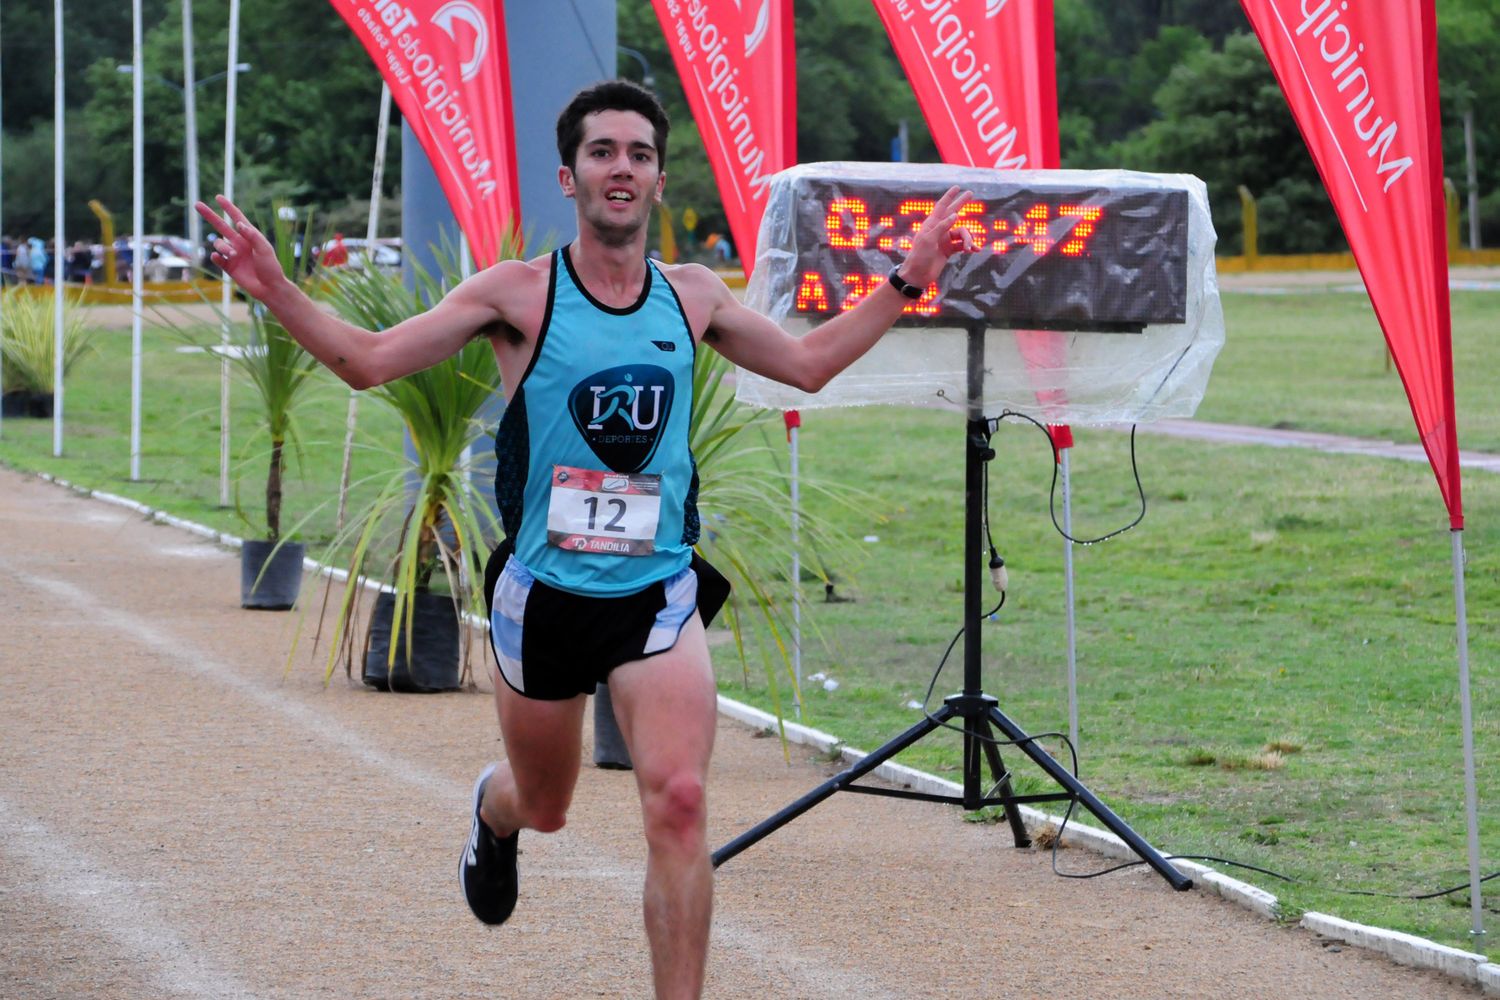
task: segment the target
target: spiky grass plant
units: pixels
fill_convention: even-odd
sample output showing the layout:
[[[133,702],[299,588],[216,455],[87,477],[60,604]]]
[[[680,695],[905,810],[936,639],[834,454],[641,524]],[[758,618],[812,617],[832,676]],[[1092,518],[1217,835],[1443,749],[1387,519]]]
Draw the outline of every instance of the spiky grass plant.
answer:
[[[54,366],[56,301],[52,291],[10,290],[5,293],[0,315],[0,350],[3,354],[4,392],[21,391],[42,394],[54,393]],[[85,324],[77,293],[65,293],[63,299],[63,371],[65,376],[91,350],[95,330]]]
[[[386,479],[374,500],[362,510],[354,511],[329,548],[353,544],[347,565],[350,583],[337,610],[325,679],[331,676],[341,654],[348,674],[353,675],[358,608],[356,583],[370,576],[375,547],[394,535],[395,553],[380,580],[393,589],[395,598],[388,668],[394,666],[397,648],[404,647],[409,660],[416,594],[430,591],[436,579],[443,580],[457,615],[466,611],[483,617],[483,558],[501,529],[489,503],[472,484],[463,460],[474,440],[483,432],[482,410],[499,390],[499,374],[489,342],[476,338],[449,360],[367,391],[402,418],[413,445],[414,461]],[[378,331],[387,329],[433,305],[448,292],[449,278],[438,279],[418,266],[413,287],[404,287],[401,277],[370,268],[341,270],[328,280],[327,297],[340,316],[354,324]],[[462,632],[460,685],[473,686],[469,631]],[[439,258],[446,277],[457,270]],[[408,499],[408,480],[415,480],[415,497]],[[501,257],[514,256],[515,247],[507,246]]]
[[[240,466],[266,455],[264,525],[266,541],[279,542],[282,536],[282,509],[288,445],[301,462],[304,456],[297,414],[311,387],[318,383],[321,366],[262,304],[250,301],[251,334],[248,342],[223,344],[205,339],[205,331],[184,310],[168,306],[155,309],[159,320],[187,343],[228,362],[230,369],[254,389],[260,404],[260,422],[244,447],[254,451]],[[281,270],[289,279],[308,287],[297,260],[297,244],[308,245],[312,222],[310,216],[300,231],[294,225],[294,217],[277,205],[271,213],[271,241]],[[237,484],[235,508],[240,517],[254,531],[256,525],[239,502]],[[230,329],[230,319],[216,306],[222,329]],[[268,452],[258,451],[262,439],[268,444]]]
[[[268,541],[279,541],[281,534],[281,518],[286,445],[291,444],[301,458],[302,450],[296,415],[297,407],[321,366],[262,305],[254,302],[250,311],[253,333],[252,343],[230,353],[231,363],[255,389],[261,402],[264,422],[258,431],[268,438],[270,448],[265,489],[265,518]],[[277,211],[273,228],[273,242],[283,273],[296,281],[298,264],[295,254],[295,234],[291,224]],[[303,246],[307,245],[311,219],[303,232]]]

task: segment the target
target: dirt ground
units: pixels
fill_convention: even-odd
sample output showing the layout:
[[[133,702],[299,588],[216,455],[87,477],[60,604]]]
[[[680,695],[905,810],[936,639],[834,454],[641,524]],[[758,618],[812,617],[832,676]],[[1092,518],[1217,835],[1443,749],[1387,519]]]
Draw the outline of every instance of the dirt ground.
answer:
[[[558,834],[522,836],[522,903],[504,928],[485,928],[468,915],[455,881],[474,775],[502,750],[487,693],[409,696],[376,693],[337,676],[329,686],[303,653],[284,671],[297,616],[239,609],[237,555],[128,511],[0,470],[0,720],[0,996],[8,998],[494,998],[646,997],[651,993],[639,904],[644,849],[631,776],[586,767],[567,829]],[[1078,882],[1054,876],[1046,852],[1014,849],[1005,827],[965,823],[955,807],[840,794],[724,865],[718,873],[708,997],[867,998],[1068,996],[1086,998],[1433,998],[1478,996],[1477,989],[1271,923],[1205,892],[1178,893],[1144,869]],[[711,784],[711,843],[721,844],[819,783],[830,767],[795,747],[788,767],[776,742],[722,719]],[[1106,863],[1074,849],[1063,856],[1070,870]]]

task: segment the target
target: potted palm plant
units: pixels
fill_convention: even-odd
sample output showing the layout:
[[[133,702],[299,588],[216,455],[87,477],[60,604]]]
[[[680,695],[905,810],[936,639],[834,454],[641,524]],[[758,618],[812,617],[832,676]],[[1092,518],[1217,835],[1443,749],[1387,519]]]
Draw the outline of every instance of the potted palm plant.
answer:
[[[460,627],[464,612],[483,617],[483,558],[501,528],[489,502],[474,486],[464,462],[471,445],[484,429],[482,410],[498,391],[499,373],[488,342],[478,339],[441,364],[366,391],[402,417],[415,454],[410,466],[390,475],[371,502],[354,510],[332,545],[352,551],[346,562],[350,582],[337,609],[326,676],[330,675],[341,657],[350,676],[358,654],[362,679],[372,687],[402,691],[441,691],[473,685],[471,632]],[[445,294],[448,285],[418,267],[412,288],[404,286],[400,277],[373,268],[341,270],[328,279],[327,297],[342,318],[374,330],[386,329],[426,308]],[[358,583],[376,576],[382,584],[363,644],[357,644]],[[377,549],[392,553],[383,567],[375,562]]]
[[[249,343],[212,348],[223,352],[236,372],[253,388],[260,406],[261,422],[249,446],[255,448],[264,440],[269,451],[253,451],[248,463],[264,455],[267,463],[264,490],[264,538],[246,538],[241,548],[241,606],[261,610],[289,610],[295,605],[301,585],[305,545],[283,536],[283,501],[288,447],[301,457],[297,410],[321,366],[261,304],[252,302],[250,312],[251,334]],[[298,278],[294,216],[278,208],[273,214],[273,243],[282,271],[294,280]],[[235,498],[240,516],[255,529],[255,525]],[[308,245],[309,220],[301,235],[303,245]]]
[[[3,416],[51,418],[54,397],[55,297],[50,290],[40,292],[13,290],[6,293],[4,309],[0,311],[0,354],[3,361]],[[77,308],[77,294],[66,294],[63,307],[63,371],[65,375],[91,350],[94,330],[84,324],[82,311]]]

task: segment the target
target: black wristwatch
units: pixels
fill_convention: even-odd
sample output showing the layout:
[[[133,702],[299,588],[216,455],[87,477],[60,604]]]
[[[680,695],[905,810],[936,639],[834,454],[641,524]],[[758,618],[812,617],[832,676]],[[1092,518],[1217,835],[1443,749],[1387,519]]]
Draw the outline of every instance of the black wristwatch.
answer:
[[[908,298],[915,300],[920,299],[924,293],[924,288],[905,281],[899,274],[899,265],[889,272],[888,279],[890,283],[899,293]]]

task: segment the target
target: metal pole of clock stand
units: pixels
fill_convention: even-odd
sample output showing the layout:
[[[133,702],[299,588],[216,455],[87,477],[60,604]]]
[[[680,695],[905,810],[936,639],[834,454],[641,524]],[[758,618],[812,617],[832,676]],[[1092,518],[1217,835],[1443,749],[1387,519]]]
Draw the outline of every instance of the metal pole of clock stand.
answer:
[[[994,454],[989,445],[989,426],[982,412],[985,323],[977,322],[968,325],[965,505],[964,691],[946,698],[943,707],[832,778],[714,852],[711,859],[715,868],[839,791],[957,804],[971,811],[992,805],[1004,808],[1018,848],[1031,844],[1017,809],[1020,804],[1074,800],[1082,804],[1177,890],[1187,890],[1193,883],[1170,864],[1000,710],[996,699],[983,692],[981,679],[983,566],[984,465]],[[932,794],[908,789],[858,785],[854,782],[939,728],[960,728],[948,722],[962,718],[963,752],[963,792],[961,796]],[[1043,769],[1066,793],[1015,796],[1000,757],[995,728]],[[994,783],[988,795],[981,791],[981,761],[988,766]]]

